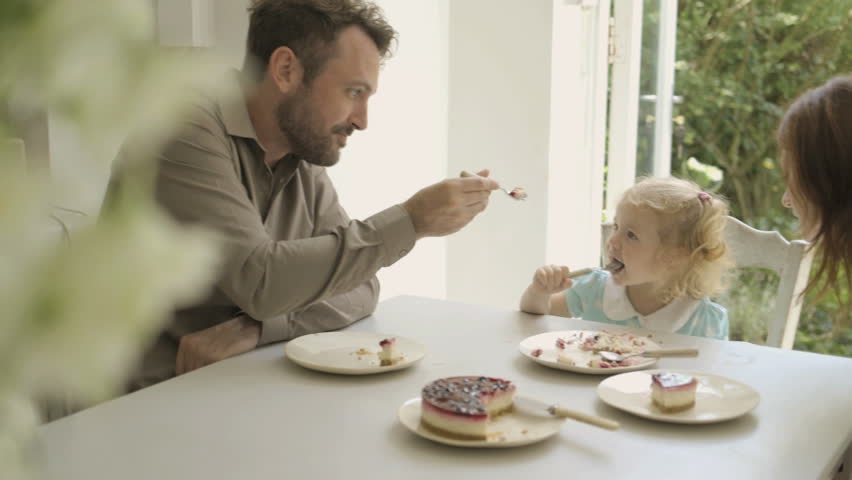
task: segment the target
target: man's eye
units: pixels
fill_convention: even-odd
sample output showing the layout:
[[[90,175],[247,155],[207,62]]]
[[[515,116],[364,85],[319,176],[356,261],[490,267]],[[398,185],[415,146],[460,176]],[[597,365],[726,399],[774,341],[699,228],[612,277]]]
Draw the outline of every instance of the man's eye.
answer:
[[[618,231],[618,224],[614,223],[613,226],[613,231]]]
[[[363,92],[363,90],[357,88],[353,88],[348,90],[350,98],[356,98],[360,96]]]
[[[628,231],[627,235],[629,239],[637,240],[638,238],[633,231]]]

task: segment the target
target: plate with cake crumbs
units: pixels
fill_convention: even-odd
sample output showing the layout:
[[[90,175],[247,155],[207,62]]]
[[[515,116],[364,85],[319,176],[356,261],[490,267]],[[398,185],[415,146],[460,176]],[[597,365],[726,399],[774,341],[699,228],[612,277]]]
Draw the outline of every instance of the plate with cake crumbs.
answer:
[[[286,343],[285,354],[289,360],[305,368],[330,373],[350,375],[362,375],[383,373],[408,368],[422,359],[425,354],[425,347],[418,342],[401,336],[379,333],[339,331],[309,334],[299,337]]]
[[[641,417],[668,423],[693,424],[703,424],[720,422],[738,418],[752,411],[761,402],[759,393],[744,383],[722,376],[700,372],[656,369],[626,373],[607,378],[599,384],[597,391],[599,398],[605,403],[613,407]]]
[[[489,420],[484,438],[471,438],[455,435],[434,429],[421,422],[421,397],[407,400],[400,408],[398,412],[399,421],[409,430],[420,437],[442,444],[460,447],[479,448],[506,448],[523,446],[539,442],[556,435],[560,431],[565,419],[521,413],[511,410]]]
[[[621,362],[608,362],[598,354],[603,350],[626,355],[651,350],[661,349],[660,344],[653,338],[653,334],[642,335],[637,333],[625,332],[581,330],[547,332],[529,337],[520,342],[519,347],[520,353],[537,363],[551,368],[586,374],[610,375],[644,369],[655,365],[658,359],[638,356],[625,359]]]

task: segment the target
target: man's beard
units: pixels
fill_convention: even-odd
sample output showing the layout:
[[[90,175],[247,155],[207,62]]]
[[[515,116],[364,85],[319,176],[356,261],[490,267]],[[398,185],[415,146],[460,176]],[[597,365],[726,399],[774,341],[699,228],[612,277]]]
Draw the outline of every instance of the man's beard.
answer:
[[[311,106],[309,89],[302,87],[296,92],[283,98],[278,106],[276,113],[279,128],[288,141],[293,153],[312,164],[325,167],[335,165],[339,159],[339,149],[334,148],[334,139],[333,134],[338,133],[349,136],[352,132],[352,127],[341,125],[334,126],[329,134],[320,133],[322,121],[316,111]]]

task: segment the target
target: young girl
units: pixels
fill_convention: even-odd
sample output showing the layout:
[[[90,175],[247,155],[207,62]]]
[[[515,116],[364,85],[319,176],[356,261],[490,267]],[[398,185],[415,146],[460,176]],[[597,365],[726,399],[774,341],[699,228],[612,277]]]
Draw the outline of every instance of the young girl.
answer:
[[[702,190],[691,182],[674,178],[645,178],[626,191],[617,207],[613,233],[607,243],[607,257],[611,260],[606,270],[597,269],[572,281],[567,267],[550,265],[537,269],[532,282],[521,297],[521,310],[532,313],[579,317],[588,320],[683,334],[723,339],[728,338],[728,318],[726,309],[707,298],[721,289],[723,272],[731,265],[724,237],[724,229],[728,208],[724,201]]]

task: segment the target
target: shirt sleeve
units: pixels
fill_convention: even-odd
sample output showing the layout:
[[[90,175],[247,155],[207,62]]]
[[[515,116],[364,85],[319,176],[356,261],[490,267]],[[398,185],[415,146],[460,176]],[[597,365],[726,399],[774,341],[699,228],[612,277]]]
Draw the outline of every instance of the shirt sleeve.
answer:
[[[352,290],[311,305],[303,310],[280,315],[261,322],[261,333],[259,345],[263,345],[290,339],[307,334],[341,329],[373,313],[377,304],[380,289],[378,281],[375,277]]]
[[[292,339],[305,334],[341,329],[371,314],[377,305],[380,288],[378,279],[374,276],[369,280],[346,292],[315,303],[304,309],[263,320],[259,345]],[[312,236],[320,236],[332,233],[341,227],[348,225],[351,221],[344,208],[340,205],[336,191],[324,168],[317,171],[315,182],[317,193],[314,198],[315,224]]]
[[[285,315],[309,311],[309,306],[355,290],[367,296],[355,302],[363,311],[350,314],[358,315],[376,302],[369,297],[377,294],[375,274],[380,268],[393,264],[413,247],[415,239],[413,224],[403,207],[395,205],[363,221],[350,221],[340,207],[332,185],[323,172],[314,205],[321,226],[315,237],[277,242],[267,233],[259,213],[248,197],[238,175],[223,127],[217,121],[201,119],[187,125],[183,133],[166,147],[158,160],[156,197],[179,221],[200,224],[219,234],[224,251],[217,287],[245,313],[260,321],[280,319]],[[311,312],[319,312],[321,308],[339,309],[353,299],[341,297],[335,306],[317,307]],[[281,332],[267,331],[264,339],[278,337]]]
[[[601,290],[601,273],[594,271],[581,277],[574,279],[572,287],[566,290],[566,304],[570,314],[574,317],[583,317],[586,309],[585,306],[587,302],[593,301],[596,296]]]
[[[725,340],[729,340],[729,324],[728,313],[725,307],[709,300],[705,299],[700,306],[696,309],[687,325],[677,332],[688,335]]]

